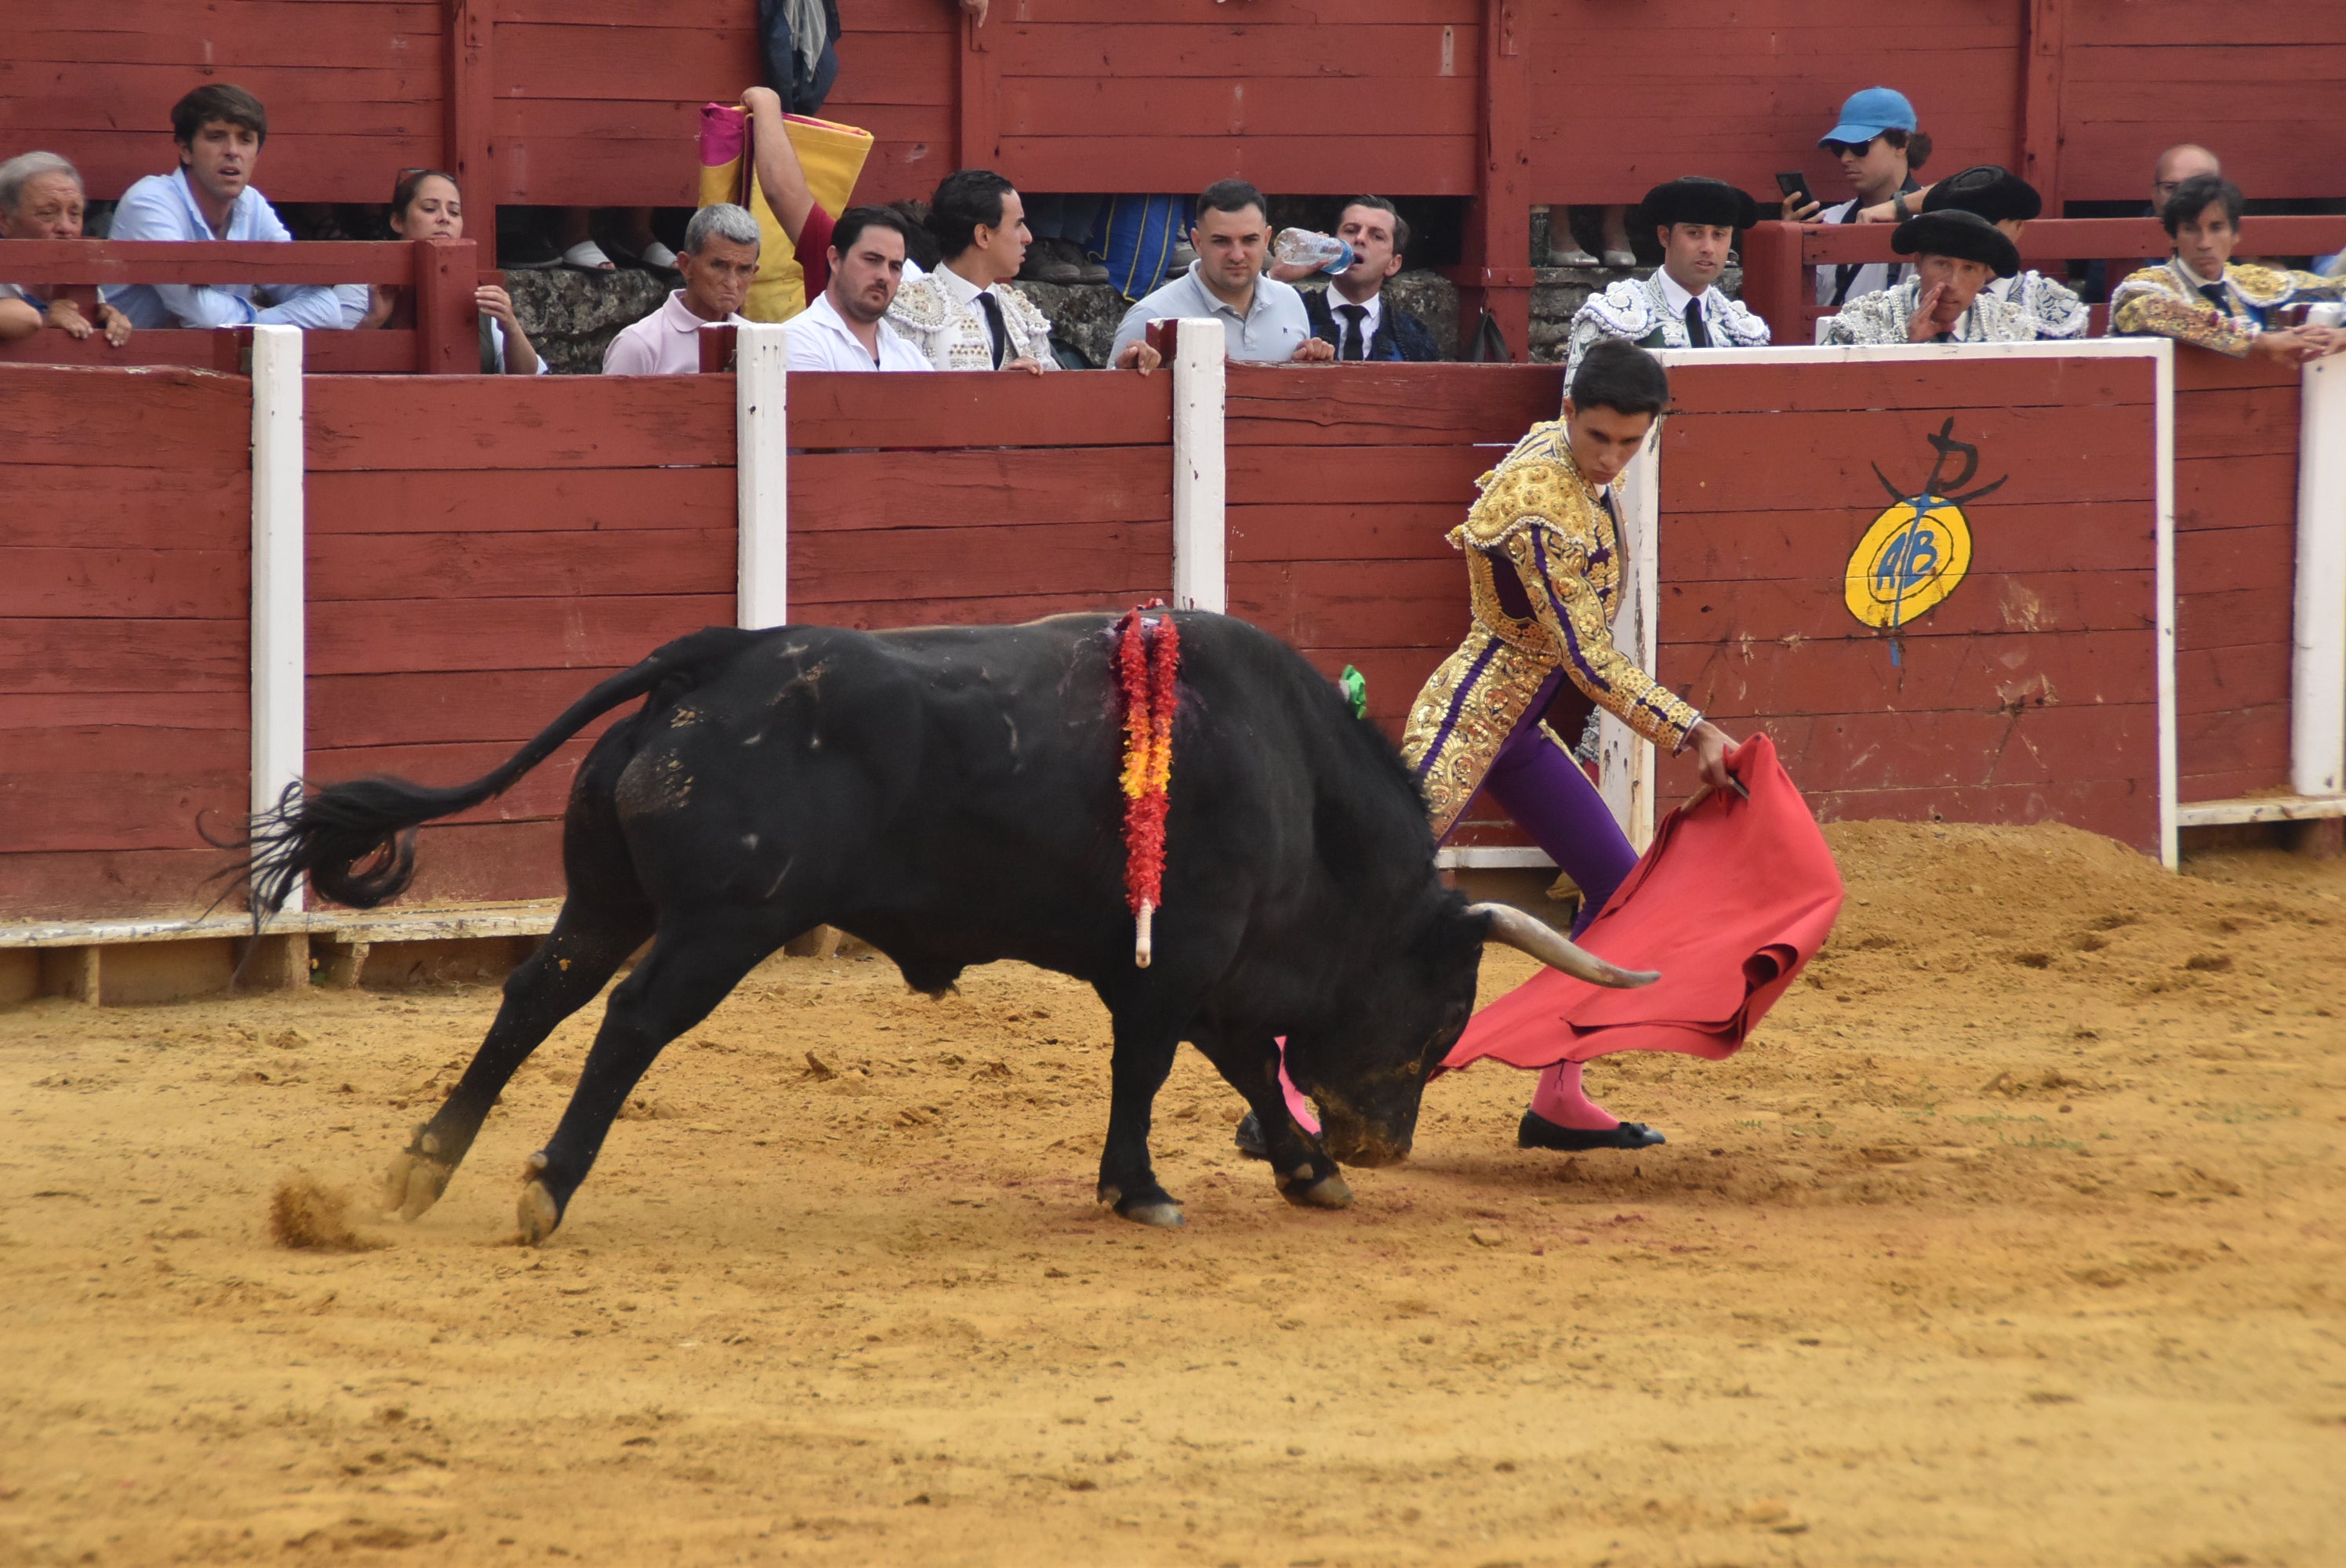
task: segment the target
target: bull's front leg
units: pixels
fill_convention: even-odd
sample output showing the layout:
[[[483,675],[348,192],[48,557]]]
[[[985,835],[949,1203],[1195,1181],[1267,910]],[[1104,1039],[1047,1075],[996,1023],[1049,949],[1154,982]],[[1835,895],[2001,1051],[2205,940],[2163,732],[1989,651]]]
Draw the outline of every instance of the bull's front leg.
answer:
[[[1197,1043],[1225,1079],[1244,1097],[1263,1134],[1266,1154],[1281,1196],[1300,1207],[1342,1208],[1351,1205],[1352,1196],[1336,1165],[1316,1137],[1294,1120],[1279,1081],[1280,1056],[1276,1039],[1268,1033],[1239,1038],[1201,1035]]]
[[[1134,1017],[1119,1012],[1115,1021],[1110,1118],[1100,1168],[1097,1199],[1126,1218],[1154,1227],[1177,1227],[1185,1223],[1181,1207],[1156,1180],[1149,1148],[1154,1099],[1168,1074],[1179,1044],[1178,1028],[1157,1018]]]

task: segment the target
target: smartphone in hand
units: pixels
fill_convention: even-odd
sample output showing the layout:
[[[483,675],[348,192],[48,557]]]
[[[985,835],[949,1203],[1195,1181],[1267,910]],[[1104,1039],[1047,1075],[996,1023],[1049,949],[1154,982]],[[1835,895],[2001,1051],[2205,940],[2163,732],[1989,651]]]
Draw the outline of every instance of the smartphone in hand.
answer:
[[[1780,190],[1785,198],[1797,198],[1797,210],[1820,204],[1810,189],[1804,171],[1777,172],[1776,178]]]

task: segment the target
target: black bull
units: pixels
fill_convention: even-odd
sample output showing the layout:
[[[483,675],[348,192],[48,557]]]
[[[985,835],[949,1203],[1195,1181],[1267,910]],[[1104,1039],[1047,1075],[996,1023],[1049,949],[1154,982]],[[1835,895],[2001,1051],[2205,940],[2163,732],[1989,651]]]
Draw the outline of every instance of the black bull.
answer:
[[[525,1240],[554,1231],[628,1095],[664,1045],[704,1019],[752,967],[801,932],[826,922],[872,943],[921,992],[942,993],[968,965],[1015,958],[1093,985],[1113,1018],[1112,1093],[1098,1195],[1127,1218],[1178,1225],[1180,1208],[1154,1177],[1148,1145],[1152,1103],[1183,1040],[1193,1043],[1247,1101],[1263,1127],[1279,1190],[1296,1204],[1341,1207],[1351,1197],[1334,1162],[1384,1165],[1409,1152],[1423,1085],[1469,1019],[1485,937],[1512,942],[1561,968],[1618,983],[1637,983],[1516,911],[1469,903],[1441,883],[1420,793],[1387,740],[1290,648],[1241,621],[1184,612],[1163,896],[1150,967],[1137,968],[1123,883],[1121,723],[1109,617],[1074,614],[1015,626],[864,633],[805,626],[755,632],[714,627],[678,640],[591,690],[492,774],[446,789],[379,777],[320,789],[255,821],[251,869],[257,911],[273,911],[302,875],[328,900],[368,908],[397,894],[413,877],[413,828],[495,798],[600,714],[643,697],[593,746],[573,783],[563,830],[567,894],[553,932],[508,979],[499,1013],[462,1079],[393,1166],[390,1201],[412,1217],[436,1201],[512,1074],[559,1022],[591,1000],[647,938],[651,948],[611,996],[582,1075],[554,1136],[533,1160],[518,1207]],[[1323,1113],[1324,1143],[1292,1120],[1277,1083],[1281,1034],[1290,1074]]]

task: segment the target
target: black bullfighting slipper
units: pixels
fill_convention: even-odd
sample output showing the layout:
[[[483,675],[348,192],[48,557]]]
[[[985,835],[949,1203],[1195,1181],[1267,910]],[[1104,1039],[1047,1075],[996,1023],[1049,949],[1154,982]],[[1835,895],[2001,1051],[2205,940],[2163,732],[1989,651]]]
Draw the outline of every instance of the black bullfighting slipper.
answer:
[[[1234,1144],[1243,1156],[1252,1159],[1268,1161],[1270,1156],[1258,1117],[1250,1110],[1237,1126],[1234,1135]]]
[[[1565,1127],[1526,1110],[1518,1127],[1518,1146],[1575,1152],[1606,1149],[1637,1150],[1667,1143],[1664,1134],[1641,1123],[1625,1121],[1609,1129],[1589,1130]]]

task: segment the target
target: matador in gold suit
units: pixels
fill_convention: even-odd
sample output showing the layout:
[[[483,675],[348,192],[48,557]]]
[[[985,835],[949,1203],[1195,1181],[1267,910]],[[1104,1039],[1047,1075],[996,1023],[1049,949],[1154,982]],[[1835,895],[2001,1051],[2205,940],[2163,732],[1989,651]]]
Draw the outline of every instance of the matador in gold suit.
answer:
[[[1615,647],[1610,630],[1624,583],[1619,523],[1610,481],[1643,442],[1668,392],[1661,366],[1634,344],[1606,341],[1589,350],[1560,420],[1537,424],[1484,477],[1466,521],[1447,536],[1465,555],[1473,628],[1419,692],[1407,720],[1402,750],[1424,793],[1437,838],[1448,838],[1479,790],[1495,801],[1572,877],[1584,896],[1574,935],[1593,919],[1637,862],[1636,853],[1566,742],[1544,720],[1566,683],[1644,738],[1675,752],[1698,739],[1708,783],[1724,780],[1725,736]],[[1524,1145],[1568,1149],[1635,1148],[1666,1141],[1641,1123],[1621,1122],[1586,1098],[1576,1061],[1546,1068],[1518,1135]],[[1636,412],[1597,400],[1613,396]]]

